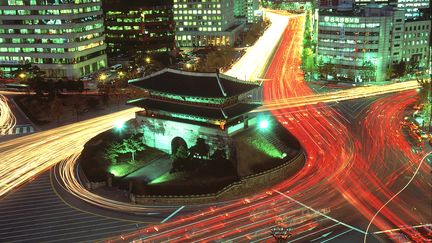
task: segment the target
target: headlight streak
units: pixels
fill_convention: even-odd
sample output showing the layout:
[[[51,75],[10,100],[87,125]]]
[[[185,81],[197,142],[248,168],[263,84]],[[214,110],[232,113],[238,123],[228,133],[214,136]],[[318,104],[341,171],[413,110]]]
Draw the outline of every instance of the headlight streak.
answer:
[[[404,83],[399,83],[377,86],[373,86],[352,88],[340,91],[331,92],[312,95],[308,95],[299,97],[293,97],[286,99],[276,100],[272,100],[268,102],[263,106],[254,110],[254,112],[259,112],[271,110],[277,110],[285,108],[297,107],[302,106],[312,105],[320,103],[328,103],[361,98],[404,91],[409,90],[417,89],[419,85],[417,81],[409,81]]]
[[[86,189],[78,180],[76,173],[76,163],[80,153],[76,153],[65,159],[58,164],[58,168],[60,179],[55,178],[64,189],[76,197],[91,204],[104,208],[117,211],[137,213],[150,212],[154,212],[156,207],[158,212],[171,212],[173,208],[177,208],[172,206],[153,206],[137,205],[129,203],[108,199],[93,193]]]
[[[233,65],[231,69],[225,72],[225,74],[243,80],[254,81],[262,76],[269,61],[272,56],[273,52],[279,43],[279,41],[274,41],[281,39],[282,35],[288,24],[289,18],[294,16],[286,16],[266,11],[264,15],[270,20],[271,24],[261,37],[255,42],[253,46],[247,48],[245,54]]]
[[[72,155],[80,153],[85,143],[94,136],[113,127],[116,121],[120,119],[127,120],[133,118],[138,108],[130,109],[64,126],[18,138],[8,141],[0,143],[0,158],[3,158],[0,162],[0,196],[4,195],[10,190],[20,185],[36,175],[44,171],[60,161]]]
[[[8,133],[15,127],[16,123],[16,119],[9,106],[7,98],[3,95],[0,94],[0,135],[10,134]]]

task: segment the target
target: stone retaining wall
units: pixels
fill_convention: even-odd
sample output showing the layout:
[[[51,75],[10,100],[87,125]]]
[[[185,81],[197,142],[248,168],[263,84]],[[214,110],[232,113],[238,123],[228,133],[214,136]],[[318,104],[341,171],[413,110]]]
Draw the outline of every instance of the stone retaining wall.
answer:
[[[302,169],[305,163],[306,159],[304,152],[301,151],[292,159],[279,166],[269,170],[242,178],[240,181],[232,183],[216,193],[199,195],[175,196],[167,196],[169,195],[160,196],[130,195],[131,202],[133,203],[149,205],[150,204],[165,205],[177,205],[210,203],[230,200],[254,194],[264,189],[275,185],[283,181],[292,176]]]

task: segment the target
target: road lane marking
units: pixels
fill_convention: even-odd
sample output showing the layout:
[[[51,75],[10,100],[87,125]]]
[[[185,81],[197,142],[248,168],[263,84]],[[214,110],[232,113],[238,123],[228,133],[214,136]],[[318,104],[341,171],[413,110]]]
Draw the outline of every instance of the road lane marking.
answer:
[[[335,236],[320,242],[321,243],[327,242],[336,238],[340,236],[350,232],[354,230],[353,229],[349,229],[349,230],[343,232],[337,235],[335,235]]]
[[[355,227],[347,224],[331,217],[325,214],[321,213],[321,212],[310,207],[302,203],[287,195],[286,194],[274,189],[272,190],[287,198],[291,200],[312,211],[337,223],[339,223],[351,229],[355,230],[360,233],[364,234],[368,234],[366,232]]]
[[[332,225],[323,229],[313,232],[310,233],[301,237],[295,239],[291,241],[289,241],[289,243],[292,242],[294,242],[307,237],[313,235],[322,231],[324,231],[330,228],[332,228],[340,224],[341,223],[337,223],[337,224]]]
[[[332,231],[328,232],[327,232],[323,234],[319,237],[311,240],[311,242],[313,242],[323,238],[325,238],[331,234],[332,233],[334,232]]]
[[[373,232],[373,234],[379,234],[391,232],[400,231],[403,229],[408,228],[417,228],[428,227],[432,227],[432,224],[420,224],[422,225],[410,226],[406,226],[398,228],[397,228],[386,230]]]
[[[177,213],[182,210],[185,206],[182,206],[180,207],[167,217],[163,220],[160,222],[163,223],[165,222],[171,218]]]
[[[387,204],[388,204],[403,191],[406,189],[413,180],[418,173],[419,170],[421,166],[424,162],[428,156],[432,154],[432,150],[431,152],[427,153],[421,160],[417,168],[411,178],[404,187],[403,187],[395,194],[383,205],[378,210],[371,219],[366,229],[366,233],[364,237],[364,241],[362,242],[366,243],[367,237],[367,233],[373,221],[383,208],[387,206]]]

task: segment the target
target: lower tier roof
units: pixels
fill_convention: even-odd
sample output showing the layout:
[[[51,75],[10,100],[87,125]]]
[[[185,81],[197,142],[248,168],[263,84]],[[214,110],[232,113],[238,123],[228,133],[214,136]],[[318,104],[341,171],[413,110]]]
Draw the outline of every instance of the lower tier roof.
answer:
[[[241,103],[236,103],[232,105],[223,108],[211,106],[202,106],[179,103],[163,100],[154,99],[150,98],[146,98],[138,100],[129,102],[130,105],[132,105],[144,108],[148,110],[157,111],[163,111],[171,113],[183,114],[188,115],[218,120],[230,120],[249,112],[262,105],[259,104]]]

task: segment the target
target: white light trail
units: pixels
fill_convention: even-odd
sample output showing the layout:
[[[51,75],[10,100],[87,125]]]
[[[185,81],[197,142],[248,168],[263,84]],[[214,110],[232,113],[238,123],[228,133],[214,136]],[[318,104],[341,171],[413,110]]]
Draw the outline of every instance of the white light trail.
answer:
[[[299,97],[292,97],[287,99],[279,100],[275,100],[268,102],[263,106],[258,108],[253,112],[258,112],[286,108],[303,106],[316,104],[320,103],[324,103],[341,101],[362,98],[402,91],[415,89],[419,87],[418,81],[409,81],[402,83],[397,83],[385,85],[375,86],[359,87],[347,89],[339,91],[330,92]]]
[[[225,72],[225,74],[242,80],[253,81],[257,80],[262,75],[266,68],[268,63],[273,55],[274,50],[278,45],[281,38],[288,24],[289,16],[287,16],[265,11],[265,14],[271,23],[270,25],[261,37],[256,41],[254,45],[246,49],[246,53],[233,65],[231,69]]]
[[[141,110],[137,108],[130,109],[64,126],[30,135],[5,142],[0,143],[0,197],[13,188],[20,185],[36,175],[49,168],[56,163],[69,157],[72,155],[80,153],[85,143],[94,136],[113,127],[117,120],[127,120],[133,118],[136,111]]]
[[[432,152],[428,152],[430,153],[425,154],[421,160],[417,168],[412,176],[408,182],[395,194],[384,204],[381,206],[371,219],[366,229],[366,234],[365,234],[363,242],[366,243],[367,239],[367,233],[374,220],[379,213],[384,208],[395,198],[408,187],[418,173],[418,172],[420,169],[420,168],[428,156],[432,154]]]
[[[16,119],[11,110],[8,104],[8,101],[6,97],[0,94],[0,135],[8,134],[14,127],[16,124]]]

